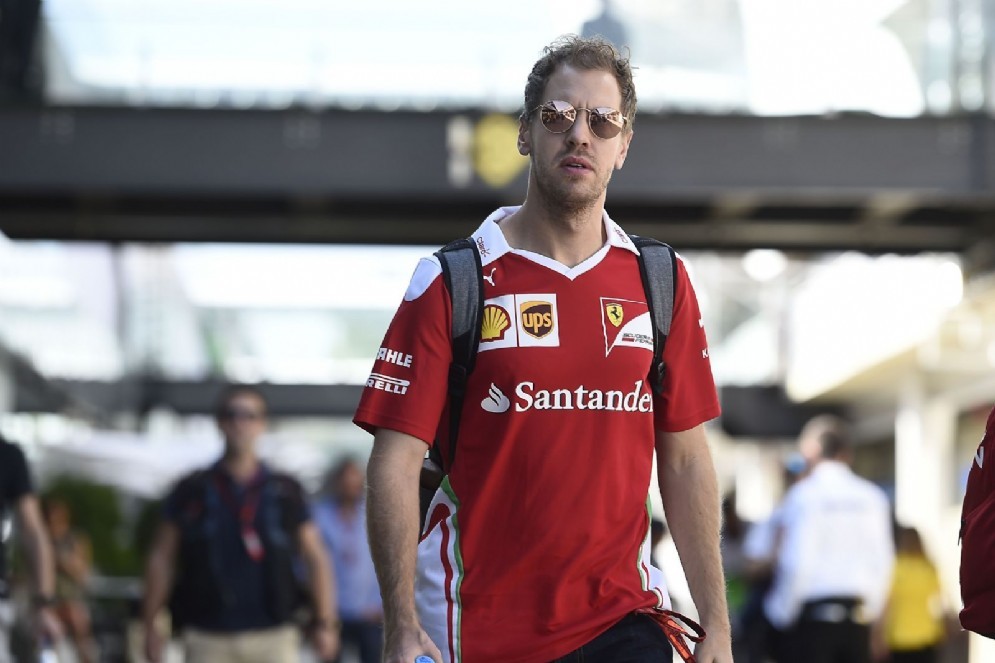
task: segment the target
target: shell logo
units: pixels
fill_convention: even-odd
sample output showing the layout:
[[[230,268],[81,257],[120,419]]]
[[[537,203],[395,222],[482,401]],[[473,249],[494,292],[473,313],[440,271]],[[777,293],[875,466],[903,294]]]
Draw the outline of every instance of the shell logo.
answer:
[[[482,318],[481,337],[481,341],[491,341],[503,339],[505,333],[511,326],[508,313],[506,310],[499,306],[492,304],[487,304],[484,309]]]

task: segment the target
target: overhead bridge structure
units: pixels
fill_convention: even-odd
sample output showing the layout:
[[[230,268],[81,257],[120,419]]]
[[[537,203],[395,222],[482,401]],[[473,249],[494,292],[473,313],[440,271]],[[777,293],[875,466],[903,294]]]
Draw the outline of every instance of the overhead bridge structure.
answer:
[[[520,202],[526,193],[527,161],[515,152],[516,122],[514,116],[476,111],[403,112],[290,109],[280,111],[103,107],[7,107],[0,110],[0,230],[11,238],[148,242],[208,241],[367,243],[439,245],[471,231],[495,206]],[[639,115],[628,160],[609,188],[608,210],[630,231],[664,239],[680,249],[741,250],[761,247],[803,252],[851,249],[872,252],[953,251],[981,265],[991,265],[995,233],[995,119],[979,116],[890,119],[863,115],[769,118],[739,116]]]

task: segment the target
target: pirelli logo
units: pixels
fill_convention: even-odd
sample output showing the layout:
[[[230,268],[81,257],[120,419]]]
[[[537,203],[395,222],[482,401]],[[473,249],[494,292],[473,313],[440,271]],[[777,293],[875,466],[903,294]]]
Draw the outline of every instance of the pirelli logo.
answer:
[[[520,318],[523,331],[536,339],[540,339],[550,334],[555,328],[554,308],[551,302],[545,301],[526,301],[520,305]]]
[[[410,381],[389,376],[377,373],[371,373],[366,382],[367,387],[399,395],[405,395],[410,385]]]

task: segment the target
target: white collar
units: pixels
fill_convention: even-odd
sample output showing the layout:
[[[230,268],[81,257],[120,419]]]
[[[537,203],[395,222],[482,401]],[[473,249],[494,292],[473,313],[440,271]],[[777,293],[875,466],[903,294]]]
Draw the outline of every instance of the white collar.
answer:
[[[499,226],[499,222],[517,212],[521,206],[506,206],[499,208],[490,214],[472,236],[476,242],[481,254],[482,264],[486,265],[507,253],[514,252],[527,256],[544,265],[559,264],[549,259],[537,259],[543,257],[531,252],[513,249],[507,242],[503,232]],[[594,263],[600,262],[607,247],[616,247],[628,250],[638,256],[639,252],[625,232],[609,216],[604,209],[602,213],[607,239],[606,245],[591,258],[578,265],[576,269],[594,259]],[[572,269],[560,265],[561,269],[553,267],[558,271],[568,272]],[[589,266],[581,271],[587,271]]]

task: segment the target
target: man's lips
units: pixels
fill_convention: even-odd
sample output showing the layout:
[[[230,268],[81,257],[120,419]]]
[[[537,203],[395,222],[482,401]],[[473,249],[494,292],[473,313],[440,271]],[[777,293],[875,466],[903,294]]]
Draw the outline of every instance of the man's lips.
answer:
[[[573,170],[589,170],[593,171],[593,166],[590,161],[582,157],[571,156],[563,159],[560,163],[559,166]]]

